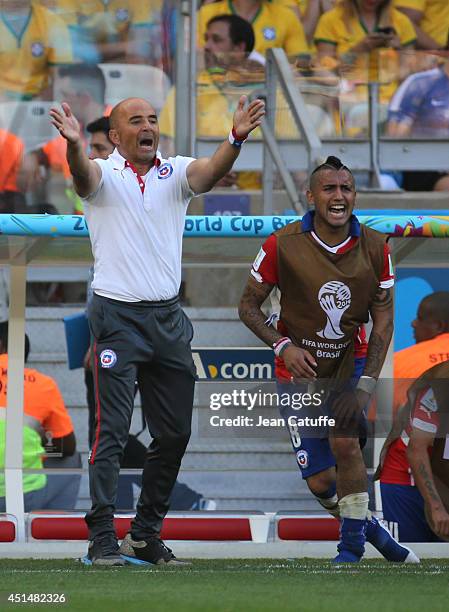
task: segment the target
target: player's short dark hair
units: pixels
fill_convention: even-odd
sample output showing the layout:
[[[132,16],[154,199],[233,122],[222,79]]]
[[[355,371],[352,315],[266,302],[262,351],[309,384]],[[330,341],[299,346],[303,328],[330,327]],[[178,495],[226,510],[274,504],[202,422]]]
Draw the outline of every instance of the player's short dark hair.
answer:
[[[345,165],[343,163],[340,159],[334,156],[328,156],[325,162],[315,168],[312,172],[310,176],[310,184],[312,187],[313,181],[313,177],[317,175],[322,171],[327,170],[344,170],[348,172],[352,177],[354,179],[353,175],[350,169]]]
[[[7,353],[8,349],[8,327],[9,329],[8,321],[0,322],[0,340],[3,346],[3,350]],[[25,332],[25,362],[27,362],[30,349],[30,341],[28,336]]]
[[[79,63],[77,64],[64,64],[59,66],[58,71],[58,75],[62,78],[68,77],[78,83],[78,89],[82,91],[87,91],[94,100],[100,104],[104,104],[106,85],[105,77],[101,69],[97,65]]]
[[[90,134],[101,132],[105,134],[111,144],[113,144],[109,137],[110,123],[109,117],[103,116],[87,124],[86,129]]]
[[[421,304],[425,304],[427,308],[427,311],[432,319],[443,322],[449,326],[449,291],[437,291],[423,298]]]
[[[229,34],[233,44],[237,45],[241,43],[245,43],[245,51],[249,54],[253,51],[255,44],[255,37],[253,27],[248,21],[237,15],[232,14],[230,15],[218,15],[210,19],[207,24],[207,27],[213,23],[220,22],[224,22],[229,24]]]

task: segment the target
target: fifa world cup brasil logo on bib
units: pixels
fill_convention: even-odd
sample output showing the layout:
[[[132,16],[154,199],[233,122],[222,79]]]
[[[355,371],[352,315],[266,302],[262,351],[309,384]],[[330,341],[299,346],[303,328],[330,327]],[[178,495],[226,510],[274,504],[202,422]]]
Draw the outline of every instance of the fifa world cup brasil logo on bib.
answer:
[[[320,305],[327,317],[325,328],[317,332],[317,335],[326,339],[339,339],[345,336],[342,331],[340,327],[341,319],[344,313],[349,307],[351,303],[351,293],[349,288],[343,283],[339,281],[329,281],[320,288],[318,295],[318,300]]]

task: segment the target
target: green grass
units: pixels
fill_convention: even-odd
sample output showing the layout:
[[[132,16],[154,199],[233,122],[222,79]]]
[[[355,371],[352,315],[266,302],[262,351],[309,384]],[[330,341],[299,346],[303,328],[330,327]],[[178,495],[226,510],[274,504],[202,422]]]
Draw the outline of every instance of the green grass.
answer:
[[[94,612],[103,611],[200,612],[341,612],[407,612],[429,610],[435,612],[449,610],[449,559],[427,560],[418,565],[397,565],[375,560],[365,561],[355,566],[334,566],[328,561],[307,559],[277,560],[269,559],[247,560],[194,560],[191,566],[157,568],[129,566],[122,568],[104,568],[86,567],[72,560],[21,560],[1,559],[0,564],[0,610],[23,608],[48,608]],[[7,597],[10,593],[65,593],[67,604],[8,604]]]

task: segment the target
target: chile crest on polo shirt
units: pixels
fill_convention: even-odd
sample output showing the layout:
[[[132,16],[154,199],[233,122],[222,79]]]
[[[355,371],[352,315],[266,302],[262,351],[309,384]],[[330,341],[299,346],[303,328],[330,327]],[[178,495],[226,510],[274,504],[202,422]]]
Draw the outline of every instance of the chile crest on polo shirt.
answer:
[[[112,368],[115,364],[117,361],[117,356],[115,352],[111,349],[105,349],[101,352],[100,357],[100,363],[103,368]]]
[[[166,179],[170,177],[172,175],[173,171],[173,167],[168,161],[160,166],[157,173],[158,179]]]

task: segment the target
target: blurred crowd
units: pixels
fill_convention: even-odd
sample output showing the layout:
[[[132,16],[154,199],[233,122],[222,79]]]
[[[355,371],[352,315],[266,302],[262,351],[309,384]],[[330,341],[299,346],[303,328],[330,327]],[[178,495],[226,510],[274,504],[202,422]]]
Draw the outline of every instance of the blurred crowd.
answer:
[[[381,133],[391,137],[446,138],[449,132],[449,61],[448,57],[449,3],[445,0],[207,0],[198,3],[197,26],[198,65],[197,84],[197,136],[225,137],[240,94],[263,95],[266,50],[280,46],[286,52],[315,127],[320,137],[363,137],[368,135],[368,83],[379,83],[379,113]],[[74,193],[65,156],[65,144],[46,118],[53,101],[67,101],[82,124],[88,144],[87,124],[108,115],[113,105],[125,96],[136,95],[148,98],[159,114],[162,154],[172,154],[175,125],[175,102],[176,0],[56,0],[0,0],[0,148],[8,153],[0,157],[0,212],[82,212],[81,203]],[[396,177],[399,187],[414,191],[449,190],[449,180],[445,172],[415,172]],[[277,93],[275,131],[279,138],[299,138],[298,131],[283,96]],[[253,171],[227,176],[220,187],[260,188],[260,176]]]

